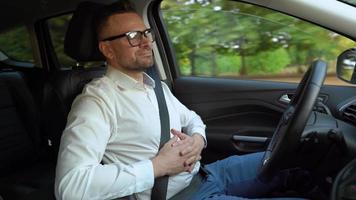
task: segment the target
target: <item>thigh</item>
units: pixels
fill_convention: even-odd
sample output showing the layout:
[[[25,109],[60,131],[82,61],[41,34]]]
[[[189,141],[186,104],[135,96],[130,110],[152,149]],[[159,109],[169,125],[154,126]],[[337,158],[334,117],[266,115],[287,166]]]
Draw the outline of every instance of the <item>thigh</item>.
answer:
[[[258,153],[248,154],[241,156],[232,156],[205,166],[206,171],[207,170],[208,174],[207,178],[193,198],[194,200],[203,199],[216,196],[224,197],[227,191],[227,186],[235,183],[242,182],[246,180],[255,179],[256,175],[260,165],[264,152]],[[229,196],[229,198],[234,199],[244,199],[242,198]]]
[[[237,197],[235,196],[222,195],[212,195],[205,199],[206,200],[246,200],[250,198]],[[254,199],[249,199],[252,200],[305,200],[307,199],[299,198],[258,198]]]
[[[256,178],[258,171],[261,165],[262,159],[264,152],[258,152],[260,153],[255,153],[238,156],[232,156],[220,161],[210,164],[206,166],[207,171],[213,176],[215,176],[224,187],[229,184],[254,179]]]

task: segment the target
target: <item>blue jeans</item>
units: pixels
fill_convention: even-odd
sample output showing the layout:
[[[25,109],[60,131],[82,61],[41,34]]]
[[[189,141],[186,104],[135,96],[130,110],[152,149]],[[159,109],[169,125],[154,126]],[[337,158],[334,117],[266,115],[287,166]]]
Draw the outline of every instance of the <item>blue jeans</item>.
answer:
[[[232,156],[205,166],[208,173],[206,180],[202,184],[197,193],[193,196],[192,200],[201,200],[205,199],[212,200],[231,200],[252,199],[259,198],[259,199],[270,192],[281,184],[280,177],[276,176],[274,179],[267,183],[261,182],[256,178],[258,173],[264,152],[258,153],[248,154],[241,156]],[[275,199],[301,199],[299,198],[272,198]]]

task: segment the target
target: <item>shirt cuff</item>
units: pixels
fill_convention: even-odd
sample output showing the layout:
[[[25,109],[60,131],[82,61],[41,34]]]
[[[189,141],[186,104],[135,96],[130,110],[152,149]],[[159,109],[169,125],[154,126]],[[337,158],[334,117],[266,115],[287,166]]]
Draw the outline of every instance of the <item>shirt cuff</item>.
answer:
[[[154,174],[152,162],[149,160],[145,160],[133,164],[132,167],[133,167],[136,179],[136,191],[143,191],[153,187],[154,183]]]

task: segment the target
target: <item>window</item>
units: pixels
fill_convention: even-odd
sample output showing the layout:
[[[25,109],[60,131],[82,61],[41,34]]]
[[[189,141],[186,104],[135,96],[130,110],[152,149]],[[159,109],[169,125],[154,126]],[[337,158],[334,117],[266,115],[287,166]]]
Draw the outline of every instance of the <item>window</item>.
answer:
[[[356,6],[356,0],[339,0],[341,1],[348,4],[355,6]]]
[[[76,61],[71,58],[64,53],[64,40],[66,31],[68,27],[68,24],[71,18],[71,15],[65,15],[58,17],[48,20],[48,23],[52,41],[52,43],[61,66],[66,67],[76,66]]]
[[[348,48],[355,46],[355,42],[340,35],[290,16],[274,11],[253,5],[229,1],[203,1],[162,1],[161,8],[166,25],[175,50],[181,76],[194,76],[265,80],[289,82],[299,82],[303,74],[314,59],[320,58],[328,62],[329,67],[327,84],[347,84],[336,79],[335,70],[336,58],[342,52]]]
[[[64,49],[64,41],[69,22],[72,16],[72,14],[66,14],[68,15],[64,15],[57,17],[49,19],[48,22],[50,32],[53,45],[57,56],[60,63],[63,68],[70,68],[76,66],[77,66],[77,61],[65,54]],[[104,65],[104,62],[87,62],[85,63],[79,63],[82,65],[86,68],[91,67]]]
[[[25,26],[19,26],[5,32],[0,33],[0,51],[12,60],[20,61],[29,62],[33,63],[34,61],[33,54],[31,46],[29,34]]]

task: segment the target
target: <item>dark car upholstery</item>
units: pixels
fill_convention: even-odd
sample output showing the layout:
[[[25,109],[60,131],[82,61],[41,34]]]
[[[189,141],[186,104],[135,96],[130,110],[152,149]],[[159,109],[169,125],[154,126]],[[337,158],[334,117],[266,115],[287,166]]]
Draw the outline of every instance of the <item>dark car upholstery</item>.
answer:
[[[0,142],[1,146],[0,163],[0,193],[4,199],[23,199],[27,195],[39,189],[48,185],[53,184],[54,170],[54,164],[42,160],[42,141],[40,129],[40,113],[33,96],[30,91],[23,73],[7,69],[0,71],[0,113],[2,121],[0,123]]]
[[[96,31],[94,27],[94,19],[95,13],[104,5],[92,2],[82,2],[77,8],[73,15],[71,20],[69,24],[65,39],[64,46],[65,53],[74,59],[80,62],[95,61],[103,61],[104,57],[99,50],[98,46],[98,42],[96,36]]]
[[[60,70],[53,72],[45,85],[44,94],[44,129],[47,134],[48,132],[48,138],[52,147],[51,149],[52,155],[51,157],[56,159],[58,153],[61,136],[66,124],[68,114],[74,99],[82,90],[85,85],[93,79],[103,76],[106,70],[106,65],[99,65],[99,66],[87,68],[83,67],[79,67],[75,69],[67,70]],[[100,8],[103,4],[99,4],[90,2],[82,2],[78,7],[74,13],[68,27],[64,43],[65,53],[71,57],[79,63],[84,63],[90,61],[103,61],[104,59],[98,48],[95,31],[92,23],[96,10]]]
[[[14,71],[2,71],[0,74],[0,113],[2,121],[0,123],[0,141],[1,145],[0,162],[2,163],[0,166],[0,174],[5,175],[10,171],[20,167],[18,163],[33,163],[37,156],[40,136],[39,127],[39,113],[33,98],[23,78],[22,74]]]
[[[103,76],[106,70],[106,66],[100,65],[101,66],[89,68],[79,67],[74,69],[58,70],[50,72],[42,83],[42,92],[40,92],[42,98],[38,99],[38,94],[35,99],[26,81],[26,74],[13,70],[0,71],[0,114],[4,120],[0,122],[0,142],[1,146],[0,163],[0,194],[5,200],[9,199],[13,200],[22,199],[54,199],[54,183],[56,162],[61,135],[66,124],[67,117],[74,99],[82,90],[85,84],[95,78]],[[87,61],[98,61],[103,59],[96,46],[96,42],[92,34],[92,28],[91,17],[94,7],[88,8],[84,3],[84,8],[80,5],[74,14],[67,31],[65,42],[66,53],[80,63]]]
[[[72,102],[78,94],[80,94],[85,84],[89,82],[94,78],[102,77],[105,72],[106,67],[95,67],[88,69],[77,69],[61,71],[58,71],[52,74],[50,80],[45,84],[43,104],[44,106],[43,117],[44,115],[43,122],[44,131],[48,134],[48,139],[50,146],[50,158],[56,160],[59,148],[61,136],[66,124],[68,114],[70,110]]]

